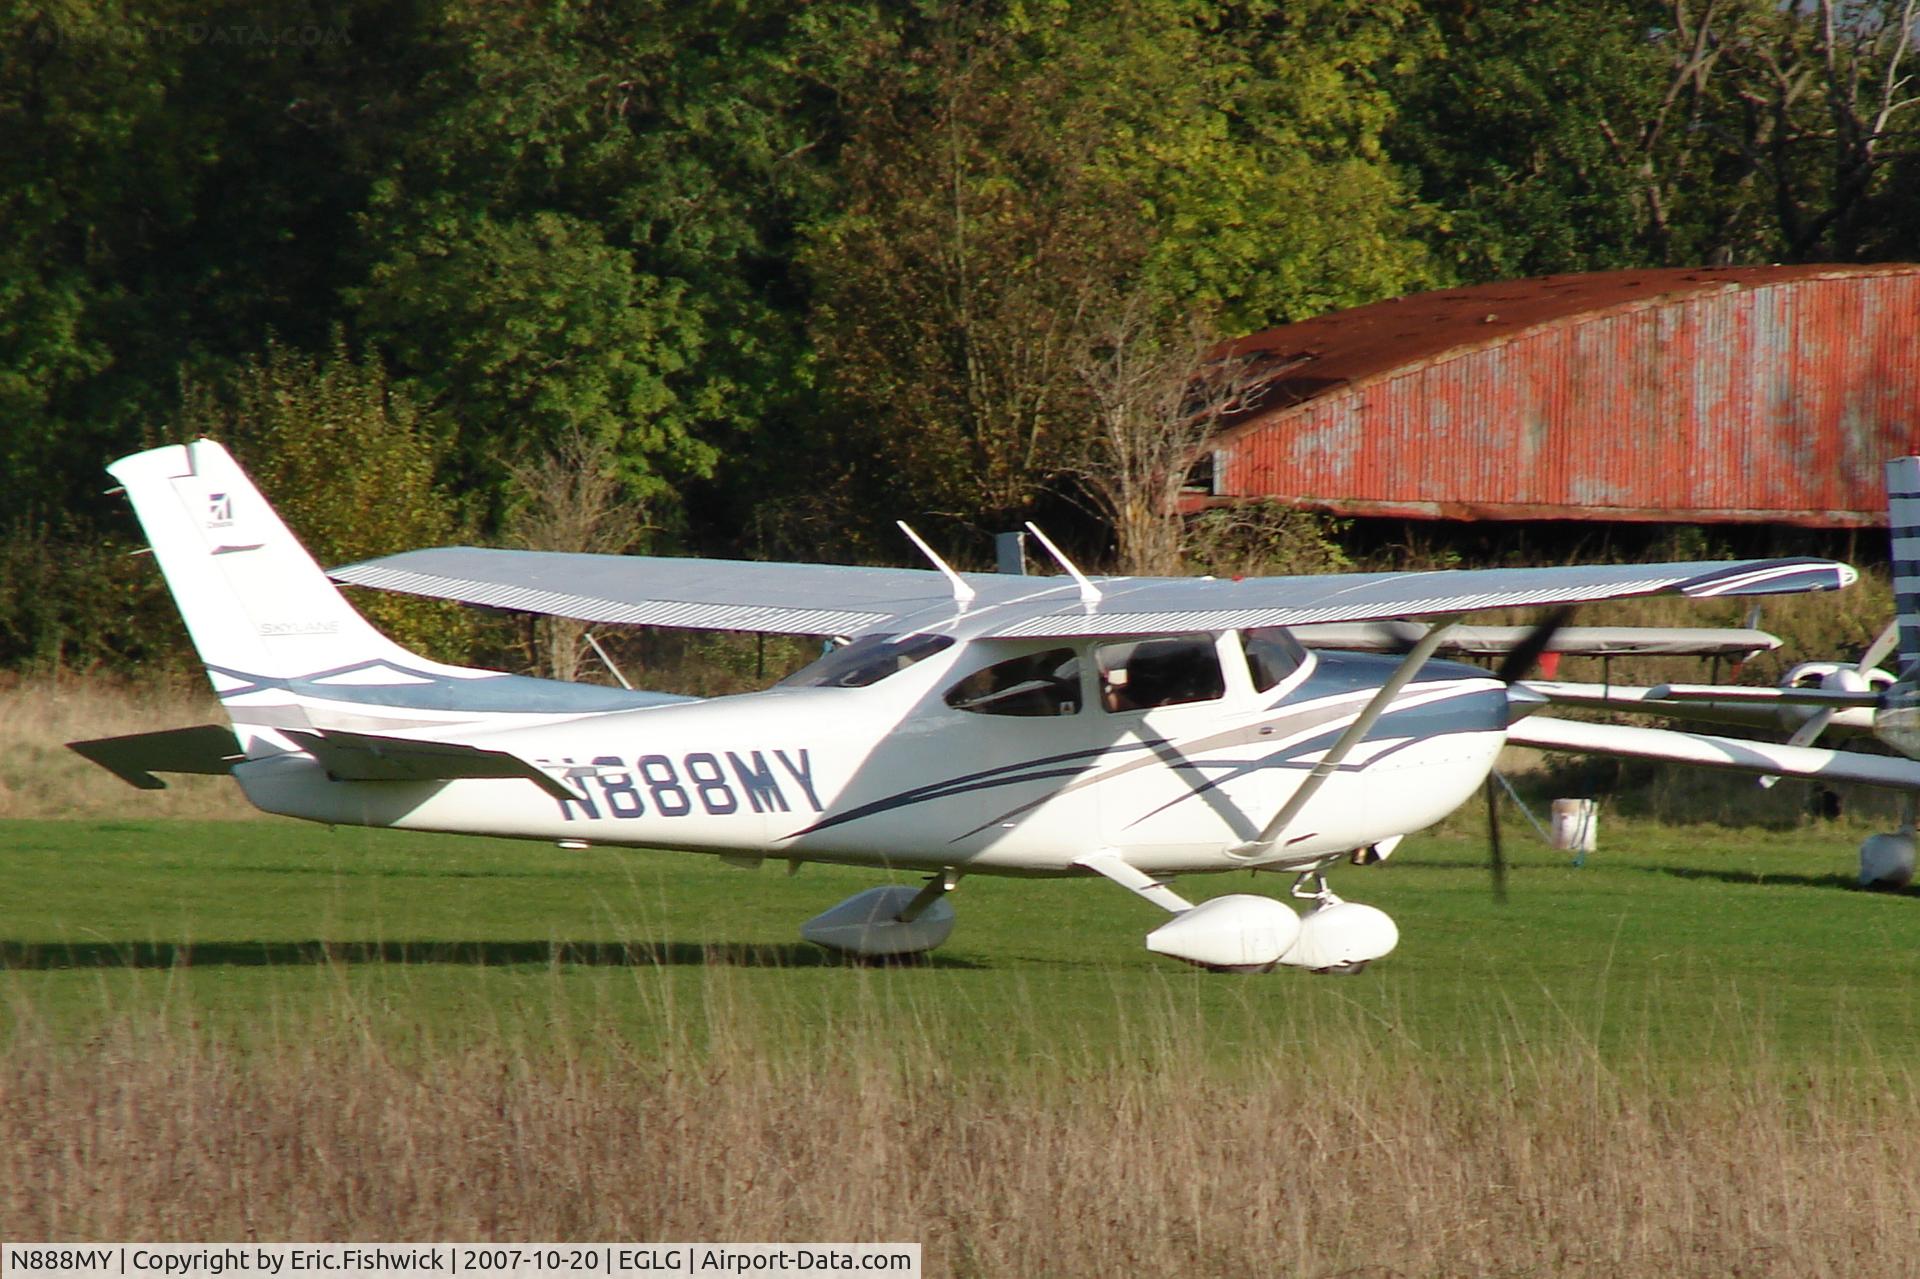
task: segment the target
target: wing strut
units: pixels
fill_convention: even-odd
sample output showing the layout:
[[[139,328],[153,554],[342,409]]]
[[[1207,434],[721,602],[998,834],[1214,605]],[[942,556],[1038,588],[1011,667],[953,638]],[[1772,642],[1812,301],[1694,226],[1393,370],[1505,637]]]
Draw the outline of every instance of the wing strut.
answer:
[[[1192,904],[1171,889],[1165,881],[1157,880],[1127,862],[1114,849],[1106,848],[1074,859],[1074,864],[1090,869],[1119,884],[1170,913],[1179,914],[1192,909]]]
[[[1255,864],[1271,854],[1278,838],[1384,713],[1400,692],[1438,648],[1453,624],[1454,619],[1443,619],[1432,627],[1408,653],[1394,673],[1369,701],[1360,714],[1316,764],[1298,788],[1255,839],[1228,850],[1229,855]]]

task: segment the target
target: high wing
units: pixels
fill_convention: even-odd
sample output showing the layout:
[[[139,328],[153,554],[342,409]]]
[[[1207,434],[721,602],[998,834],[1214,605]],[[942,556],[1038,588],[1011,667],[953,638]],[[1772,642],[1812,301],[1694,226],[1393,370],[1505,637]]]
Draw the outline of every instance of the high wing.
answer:
[[[336,582],[452,600],[497,609],[555,615],[589,622],[814,635],[854,635],[952,601],[951,587],[938,573],[926,570],[747,561],[524,551],[466,547],[444,547],[412,551],[329,570]],[[992,575],[969,575],[976,589],[989,590],[997,583]]]
[[[1855,580],[1854,570],[1839,562],[1806,558],[1743,561],[1319,575],[1236,579],[1125,577],[1095,578],[1088,593],[1067,578],[963,574],[975,598],[961,603],[944,575],[928,570],[680,558],[638,557],[447,547],[414,551],[331,570],[335,581],[504,609],[558,615],[588,621],[690,628],[849,636],[870,632],[959,628],[982,638],[1048,638],[1156,634],[1441,616],[1488,609],[1577,603],[1673,592],[1709,598],[1839,589]]]
[[[1613,626],[1597,627],[1566,626],[1552,633],[1543,651],[1568,656],[1599,657],[1640,656],[1694,656],[1731,658],[1742,662],[1759,653],[1778,650],[1784,642],[1776,636],[1756,629],[1695,627],[1681,628]],[[1292,628],[1295,638],[1309,648],[1392,653],[1404,653],[1426,633],[1426,627],[1414,622],[1362,622],[1305,625]],[[1506,654],[1533,636],[1535,627],[1458,625],[1449,630],[1436,651],[1441,655],[1497,656]]]

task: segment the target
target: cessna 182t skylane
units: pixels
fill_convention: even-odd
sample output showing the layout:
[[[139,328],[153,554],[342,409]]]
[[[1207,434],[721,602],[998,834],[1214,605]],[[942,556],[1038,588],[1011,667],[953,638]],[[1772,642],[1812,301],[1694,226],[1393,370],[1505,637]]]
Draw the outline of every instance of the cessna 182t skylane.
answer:
[[[1838,589],[1856,576],[1843,563],[1801,559],[1219,580],[1085,577],[1052,547],[1064,577],[957,574],[922,544],[935,568],[920,570],[439,548],[335,570],[336,580],[597,621],[843,637],[841,645],[767,691],[705,700],[545,680],[439,664],[389,642],[351,608],[220,445],[203,440],[139,453],[114,463],[232,724],[74,744],[136,785],[160,786],[152,771],[230,772],[258,808],[316,821],[716,853],[735,861],[832,862],[928,872],[926,883],[868,889],[808,922],[804,937],[863,956],[925,952],[947,939],[955,916],[945,896],[965,874],[1103,875],[1174,916],[1146,938],[1150,950],[1214,968],[1351,970],[1392,950],[1398,930],[1382,911],[1335,897],[1321,876],[1334,862],[1385,858],[1404,835],[1438,821],[1482,786],[1513,724],[1545,700],[1478,667],[1428,660],[1460,613],[1674,592],[1701,599]],[[1436,622],[1403,656],[1306,650],[1288,625],[1423,618]],[[1293,872],[1306,917],[1274,897],[1235,893],[1192,904],[1167,884],[1173,876],[1243,869]],[[1871,779],[1834,752],[1743,744],[1719,763],[1752,771]]]

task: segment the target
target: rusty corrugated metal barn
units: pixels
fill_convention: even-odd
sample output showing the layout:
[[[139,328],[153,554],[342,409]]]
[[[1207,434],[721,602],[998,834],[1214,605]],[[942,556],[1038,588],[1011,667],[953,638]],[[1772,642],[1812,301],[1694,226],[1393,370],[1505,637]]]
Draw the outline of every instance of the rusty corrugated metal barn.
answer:
[[[1274,371],[1259,408],[1215,437],[1210,501],[1266,497],[1345,514],[1464,519],[1575,519],[1775,522],[1827,528],[1884,524],[1883,460],[1920,450],[1920,265],[1895,265],[1651,270],[1551,277],[1408,296],[1277,328],[1232,344],[1236,353],[1260,353]]]

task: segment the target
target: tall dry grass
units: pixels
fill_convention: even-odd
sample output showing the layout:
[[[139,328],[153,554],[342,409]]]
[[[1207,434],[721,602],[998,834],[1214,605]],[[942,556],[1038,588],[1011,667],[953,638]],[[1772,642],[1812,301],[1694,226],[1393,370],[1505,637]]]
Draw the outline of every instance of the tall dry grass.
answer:
[[[1900,1275],[1920,1273],[1920,1100],[1905,1069],[1814,1073],[1704,1063],[1691,1078],[1608,1063],[1573,1038],[1546,1049],[1513,1034],[1460,1061],[1421,1057],[1355,1020],[1275,1051],[1255,1067],[1219,1065],[1182,1012],[1116,1008],[1129,1030],[1119,1060],[1063,1048],[1055,1059],[956,1068],[914,1024],[939,1010],[873,1007],[824,1052],[770,1052],[780,1030],[713,989],[701,1043],[622,1044],[609,1026],[600,1052],[499,1041],[457,1052],[385,1046],[356,1015],[242,1048],[158,1016],[131,1017],[84,1047],[19,1029],[0,1070],[0,1220],[10,1238],[317,1239],[921,1240],[930,1275]]]
[[[217,777],[166,775],[166,791],[139,791],[66,748],[65,742],[225,721],[224,714],[203,682],[188,687],[166,680],[146,686],[75,677],[26,679],[0,674],[0,818],[139,817],[225,818],[258,815],[230,780]]]

